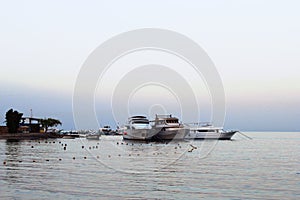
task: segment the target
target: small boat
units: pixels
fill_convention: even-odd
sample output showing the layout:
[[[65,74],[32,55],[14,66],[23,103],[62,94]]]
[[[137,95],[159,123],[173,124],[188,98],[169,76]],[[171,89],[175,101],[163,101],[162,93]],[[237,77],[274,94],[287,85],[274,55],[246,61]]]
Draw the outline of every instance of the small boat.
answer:
[[[156,115],[156,117],[154,121],[152,122],[155,123],[151,126],[153,127],[160,130],[157,135],[155,135],[153,139],[158,140],[181,140],[185,138],[185,137],[189,132],[189,128],[185,127],[182,123],[180,123],[178,118],[174,117],[171,115]]]
[[[189,132],[185,137],[185,139],[207,139],[226,140],[230,140],[233,135],[239,131],[226,131],[221,127],[215,127],[213,126],[209,123],[195,123],[191,124],[188,124],[185,126],[189,127],[190,131]]]
[[[153,128],[152,128],[148,119],[144,116],[133,116],[129,118],[128,119],[128,123],[119,129],[119,132],[122,133],[123,137],[123,139],[134,140],[151,140],[153,136],[155,136],[160,130],[161,129]]]
[[[92,134],[87,134],[86,137],[86,139],[93,140],[99,140],[100,136],[100,134],[96,134],[90,133]]]
[[[99,129],[100,133],[104,135],[111,135],[112,134],[112,130],[110,126],[107,125],[105,126],[104,127]]]
[[[63,137],[61,138],[66,139],[73,139],[77,138],[73,135],[63,135]]]

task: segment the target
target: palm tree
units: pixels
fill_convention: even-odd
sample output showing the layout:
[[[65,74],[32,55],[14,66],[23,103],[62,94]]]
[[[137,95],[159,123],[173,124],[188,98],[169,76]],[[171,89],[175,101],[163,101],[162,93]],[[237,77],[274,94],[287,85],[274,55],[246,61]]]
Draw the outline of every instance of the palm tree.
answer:
[[[8,132],[11,133],[17,133],[18,131],[20,121],[22,117],[23,113],[19,113],[19,112],[15,110],[14,112],[13,109],[10,109],[10,110],[6,112],[6,124],[8,128]]]
[[[51,127],[55,127],[59,125],[63,125],[62,124],[59,120],[50,118],[45,119],[47,118],[43,119],[41,119],[41,123],[42,127],[46,128],[45,129],[45,132],[47,132],[48,128]]]

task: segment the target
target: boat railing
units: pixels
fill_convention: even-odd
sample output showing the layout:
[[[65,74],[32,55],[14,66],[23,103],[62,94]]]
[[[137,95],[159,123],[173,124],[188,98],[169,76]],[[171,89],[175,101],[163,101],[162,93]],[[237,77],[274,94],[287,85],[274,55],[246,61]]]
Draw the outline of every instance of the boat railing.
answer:
[[[170,114],[156,114],[156,118],[172,118],[172,115]]]
[[[159,123],[163,124],[167,125],[168,124],[167,119],[156,119],[154,120],[149,120],[149,122],[154,123],[156,123],[161,122]],[[177,123],[179,123],[178,121]]]
[[[191,123],[184,123],[185,126],[193,126],[204,127],[208,127],[212,126],[212,123],[210,122],[193,122]]]

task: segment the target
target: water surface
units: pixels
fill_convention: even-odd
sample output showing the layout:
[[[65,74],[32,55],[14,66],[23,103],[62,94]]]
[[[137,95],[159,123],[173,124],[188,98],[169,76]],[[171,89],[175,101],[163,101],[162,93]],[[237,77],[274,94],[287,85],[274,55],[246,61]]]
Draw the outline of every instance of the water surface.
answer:
[[[0,187],[1,199],[110,199],[197,199],[201,198],[210,199],[300,199],[300,133],[292,133],[252,132],[246,134],[254,139],[250,140],[238,134],[230,141],[186,141],[166,143],[135,143],[128,141],[123,141],[121,137],[104,136],[98,141],[82,139],[65,139],[22,141],[12,141],[0,140]],[[198,148],[193,150],[191,145]]]

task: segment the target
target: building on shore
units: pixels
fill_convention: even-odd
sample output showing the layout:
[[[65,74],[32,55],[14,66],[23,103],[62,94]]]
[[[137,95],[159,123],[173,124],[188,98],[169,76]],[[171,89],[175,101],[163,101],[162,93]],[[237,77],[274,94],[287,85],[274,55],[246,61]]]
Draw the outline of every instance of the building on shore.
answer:
[[[41,123],[41,119],[37,118],[29,117],[22,117],[19,126],[18,132],[21,133],[36,133],[43,132],[41,127],[42,127]],[[0,134],[7,134],[8,132],[8,127],[6,126],[0,126]]]
[[[0,126],[0,134],[7,134],[8,133],[8,129],[7,126]]]
[[[37,118],[29,117],[22,117],[21,120],[20,125],[20,129],[19,127],[20,132],[27,133],[36,133],[40,132],[41,128],[41,119]]]

